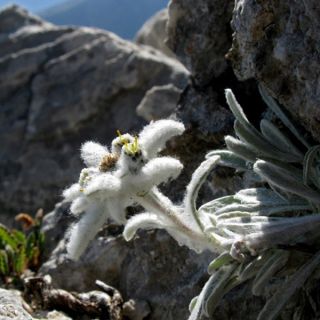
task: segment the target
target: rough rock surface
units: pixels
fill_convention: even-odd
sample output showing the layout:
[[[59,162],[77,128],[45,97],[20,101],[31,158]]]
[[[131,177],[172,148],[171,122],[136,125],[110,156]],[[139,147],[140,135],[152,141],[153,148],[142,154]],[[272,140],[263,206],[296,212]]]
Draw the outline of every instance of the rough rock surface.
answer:
[[[59,198],[62,189],[76,179],[81,166],[78,154],[79,147],[82,142],[90,139],[109,144],[117,129],[124,131],[136,131],[144,123],[135,115],[135,109],[143,97],[146,91],[156,85],[166,85],[170,83],[181,89],[185,86],[188,80],[188,74],[180,64],[157,51],[122,40],[112,33],[92,28],[83,28],[57,27],[31,15],[19,7],[12,6],[0,11],[0,140],[2,144],[0,152],[0,206],[2,210],[33,211],[38,207],[51,208]]]
[[[139,115],[148,121],[155,120],[163,119],[169,117],[174,111],[177,105],[181,95],[182,91],[172,84],[161,86],[155,86],[148,91],[140,103],[137,107],[137,114]]]
[[[19,293],[15,291],[2,289],[0,287],[0,319],[3,320],[31,320],[33,319],[29,313],[23,308],[23,301]]]
[[[205,279],[205,269],[213,254],[205,253],[199,256],[185,247],[179,247],[175,241],[166,233],[157,231],[142,232],[132,241],[127,243],[119,233],[120,229],[114,226],[108,225],[100,232],[96,240],[92,242],[79,261],[75,262],[66,259],[65,252],[65,240],[62,240],[50,258],[41,268],[41,274],[51,274],[54,286],[69,290],[82,291],[92,290],[97,279],[102,281],[119,289],[125,300],[132,299],[137,302],[135,314],[143,314],[150,319],[167,319],[186,319],[188,315],[187,304],[199,291]],[[58,226],[54,223],[53,227]]]
[[[319,99],[320,89],[319,85],[320,75],[320,59],[319,52],[320,30],[320,9],[318,0],[297,1],[293,2],[288,0],[279,2],[271,0],[258,1],[248,0],[236,0],[233,14],[232,25],[234,32],[233,46],[229,55],[238,78],[242,80],[254,78],[263,83],[272,95],[292,113],[294,117],[306,127],[319,142],[320,140],[320,116]]]
[[[208,84],[212,79],[217,77],[223,73],[227,68],[227,64],[224,57],[231,45],[231,38],[230,19],[233,7],[233,1],[215,0],[211,1],[205,0],[192,1],[194,0],[171,0],[169,4],[168,37],[168,45],[178,58],[192,73],[197,84],[201,86]]]
[[[139,44],[146,45],[150,46],[156,49],[173,58],[175,58],[174,54],[169,48],[166,43],[167,35],[166,30],[166,26],[168,19],[168,9],[163,9],[157,13],[148,20],[145,23],[138,32],[135,38],[135,42]]]

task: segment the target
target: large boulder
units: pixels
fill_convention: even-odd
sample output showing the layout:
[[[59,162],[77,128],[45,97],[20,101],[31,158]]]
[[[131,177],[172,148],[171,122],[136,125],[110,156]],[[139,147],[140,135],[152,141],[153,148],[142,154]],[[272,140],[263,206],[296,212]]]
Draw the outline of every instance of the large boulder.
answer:
[[[206,267],[212,258],[212,253],[207,252],[201,255],[196,254],[185,247],[180,247],[166,232],[160,231],[139,232],[139,236],[129,243],[125,242],[118,229],[111,225],[107,225],[100,232],[97,237],[90,245],[79,261],[75,262],[66,259],[65,239],[61,240],[58,246],[46,263],[40,269],[41,274],[51,274],[54,286],[76,291],[85,291],[92,290],[97,279],[116,287],[121,293],[125,300],[130,299],[135,301],[136,308],[143,307],[143,312],[150,320],[169,319],[186,319],[188,315],[188,303],[199,291],[205,280]],[[53,226],[57,228],[58,222]]]
[[[317,0],[312,0],[293,2],[289,0],[278,2],[270,0],[259,1],[247,0],[236,0],[232,23],[234,34],[232,49],[229,55],[238,78],[242,80],[253,78],[262,83],[275,98],[287,108],[294,117],[310,131],[316,140],[320,142],[320,128],[319,124],[320,118],[319,95],[320,65],[319,47],[320,35],[320,8]]]
[[[148,91],[140,103],[137,107],[137,114],[139,115],[148,121],[155,120],[163,119],[168,117],[174,112],[176,108],[182,92],[179,88],[172,84],[161,86],[155,86]]]
[[[135,37],[135,42],[139,44],[146,45],[150,46],[156,49],[173,58],[175,58],[174,54],[169,48],[166,43],[167,38],[167,34],[166,29],[168,18],[168,9],[163,9],[157,13],[147,20],[137,33]]]
[[[207,85],[215,78],[221,75],[227,68],[227,64],[224,57],[231,45],[231,37],[230,20],[232,13],[233,5],[233,1],[215,0],[200,0],[196,1],[190,0],[171,0],[168,7],[168,13],[169,17],[167,26],[168,32],[168,47],[175,53],[177,57],[191,72],[197,85]]]
[[[78,153],[82,141],[95,140],[108,145],[119,128],[122,132],[136,131],[144,124],[143,120],[136,116],[135,109],[147,90],[155,86],[161,86],[171,83],[181,90],[188,83],[188,73],[180,64],[155,50],[139,46],[121,39],[112,33],[92,28],[58,27],[46,22],[16,6],[10,6],[0,12],[0,137],[2,143],[0,153],[0,206],[2,211],[32,211],[39,207],[51,209],[60,196],[61,190],[77,178],[81,165]]]

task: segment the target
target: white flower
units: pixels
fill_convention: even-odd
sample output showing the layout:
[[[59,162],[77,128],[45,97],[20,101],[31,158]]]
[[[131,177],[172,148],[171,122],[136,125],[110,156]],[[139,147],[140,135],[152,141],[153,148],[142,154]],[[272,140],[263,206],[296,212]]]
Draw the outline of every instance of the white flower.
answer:
[[[113,140],[110,153],[107,147],[91,141],[82,145],[81,156],[87,167],[81,171],[79,182],[74,184],[63,192],[64,200],[72,202],[70,209],[75,215],[80,215],[79,221],[70,229],[67,249],[69,258],[77,260],[108,218],[121,225],[126,223],[126,208],[137,203],[141,204],[153,212],[159,204],[154,204],[154,195],[160,193],[156,186],[178,176],[183,168],[182,164],[176,159],[169,157],[156,157],[157,153],[163,149],[167,140],[174,136],[182,134],[184,130],[183,124],[172,120],[160,120],[145,127],[137,138],[129,134],[121,135]]]
[[[187,188],[187,191],[182,206],[179,207],[172,204],[170,200],[162,194],[156,189],[146,197],[139,201],[148,212],[135,215],[126,223],[123,235],[126,240],[131,240],[136,232],[139,228],[148,229],[156,228],[161,229],[165,229],[173,238],[177,240],[180,245],[184,245],[198,252],[208,249],[214,251],[220,251],[224,249],[218,236],[214,237],[205,232],[206,227],[200,219],[199,213],[196,207],[196,200],[200,188],[207,176],[220,159],[219,157],[212,157],[201,164],[197,170],[193,173],[192,178]]]

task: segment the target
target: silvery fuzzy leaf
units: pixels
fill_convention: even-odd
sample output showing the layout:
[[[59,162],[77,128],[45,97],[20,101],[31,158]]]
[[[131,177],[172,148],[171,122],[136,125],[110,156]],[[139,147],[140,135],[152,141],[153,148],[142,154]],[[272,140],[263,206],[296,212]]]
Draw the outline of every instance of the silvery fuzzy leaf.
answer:
[[[235,125],[235,131],[237,135],[242,141],[246,143],[260,155],[273,158],[287,162],[294,162],[299,161],[299,157],[282,152],[277,148],[270,144],[253,125],[251,125],[249,121],[243,111],[243,110],[230,89],[226,89],[225,93],[228,105],[236,118]]]
[[[256,150],[246,143],[242,141],[231,136],[225,136],[224,140],[228,149],[229,150],[241,158],[247,161],[252,162],[254,163],[258,157],[258,153]]]
[[[194,308],[195,307],[199,296],[194,296],[196,297],[192,298],[191,302],[190,300],[189,307],[188,307],[190,314]]]
[[[199,191],[212,169],[216,166],[220,159],[219,155],[208,159],[201,163],[198,168],[194,172],[190,182],[187,187],[185,197],[183,203],[184,203],[185,215],[192,217],[196,221],[199,226],[201,230],[204,230],[204,224],[200,221],[198,213],[196,206],[196,202],[198,195]]]
[[[219,156],[220,157],[219,164],[225,166],[233,168],[242,171],[250,169],[246,162],[242,157],[240,157],[235,153],[231,151],[225,150],[213,150],[206,155],[206,159],[208,159],[215,156]]]
[[[248,280],[256,276],[260,269],[273,254],[274,250],[265,250],[260,253],[257,257],[253,257],[253,260],[243,265],[241,272],[239,272],[239,281],[243,282]]]
[[[210,263],[207,269],[207,271],[210,275],[214,273],[216,270],[225,265],[233,261],[235,261],[234,260],[229,253],[230,252],[223,252]]]
[[[242,108],[236,99],[231,89],[225,89],[225,94],[228,105],[233,114],[238,121],[249,130],[250,130],[257,135],[260,136],[260,132],[250,123],[245,114]]]
[[[196,298],[196,300],[193,299],[193,302],[192,311],[188,319],[189,320],[201,320],[202,316],[202,307],[205,297],[207,296],[209,291],[213,290],[213,288],[215,285],[215,275],[212,275],[206,283],[202,289],[200,294]],[[195,304],[194,302],[195,300]]]
[[[255,250],[266,249],[272,247],[276,245],[285,244],[290,244],[308,242],[308,239],[303,239],[303,236],[312,231],[317,230],[320,226],[320,217],[319,213],[314,215],[310,215],[298,217],[283,218],[279,218],[279,221],[274,220],[268,223],[260,224],[261,231],[254,232],[250,234],[246,234],[243,239],[244,243],[246,244],[247,248]]]
[[[240,202],[245,204],[250,203],[262,203],[266,205],[280,205],[286,202],[288,205],[288,202],[281,198],[271,190],[270,189],[262,188],[248,188],[250,189],[245,189],[241,190],[234,195],[235,199],[238,199]]]
[[[208,315],[208,313],[211,313],[221,299],[223,295],[224,291],[224,287],[228,280],[231,274],[236,268],[236,264],[232,264],[232,265],[221,268],[211,276],[202,289],[200,294],[197,298],[196,302],[188,319],[189,320],[200,320],[203,315]],[[221,293],[221,295],[218,294]]]
[[[233,212],[237,211],[240,212],[244,212],[244,215],[247,215],[248,213],[252,213],[252,215],[262,215],[267,216],[275,213],[279,213],[283,212],[292,211],[306,210],[311,208],[308,202],[304,199],[300,197],[294,195],[287,199],[282,198],[272,190],[264,188],[251,188],[249,189],[244,189],[240,191],[233,196],[235,202],[228,205],[223,206],[215,211],[215,215],[219,218],[223,218],[224,214]]]
[[[262,232],[267,226],[274,225],[278,226],[280,222],[284,219],[291,219],[289,218],[270,217],[258,216],[247,216],[243,217],[239,217],[226,219],[217,221],[217,229],[226,229],[236,233],[244,236],[253,233],[257,233]]]
[[[311,147],[307,152],[304,157],[303,164],[303,181],[305,185],[307,185],[311,182],[312,183],[319,189],[320,189],[320,176],[319,171],[320,149],[320,145],[316,145],[318,146]]]
[[[293,295],[296,291],[302,287],[306,281],[320,264],[320,252],[317,253],[303,265],[291,276],[285,281],[282,287],[269,299],[264,307],[258,316],[258,320],[272,320],[276,319],[279,314],[288,301]]]
[[[199,211],[203,211],[203,212],[215,214],[218,210],[223,208],[228,205],[230,205],[234,203],[240,203],[240,201],[236,199],[235,199],[233,195],[229,196],[225,196],[220,198],[215,199],[204,204],[197,210]]]
[[[254,167],[254,171],[269,183],[285,191],[293,193],[299,196],[307,199],[316,204],[320,204],[320,193],[304,185],[302,181],[299,179],[290,171],[268,162],[260,160],[255,163]]]
[[[269,258],[260,268],[254,280],[253,281],[252,289],[252,293],[257,296],[261,295],[263,292],[264,288],[266,288],[268,283],[275,274],[285,266],[287,262],[290,255],[288,251],[282,250],[276,250]]]
[[[242,211],[243,210],[239,211],[232,211],[223,213],[217,216],[216,215],[215,223],[216,225],[218,221],[224,221],[225,219],[238,218],[244,217],[259,216],[259,213],[255,212],[256,211],[250,212]],[[245,206],[244,209],[245,211]]]
[[[268,142],[277,148],[286,153],[293,154],[302,161],[303,157],[303,155],[301,151],[296,147],[286,135],[282,132],[271,122],[265,119],[262,119],[260,123],[260,129],[263,135]]]
[[[237,120],[236,120],[234,124],[234,129],[236,134],[242,142],[246,143],[258,156],[258,158],[266,158],[266,159],[270,158],[282,161],[286,163],[289,162],[297,162],[301,161],[301,157],[287,152],[283,152],[268,142],[260,133],[258,134],[245,126]]]
[[[234,263],[226,265],[222,267],[213,274],[215,278],[215,285],[213,286],[211,291],[207,291],[204,297],[202,307],[202,313],[208,317],[212,317],[214,311],[229,288],[227,288],[228,285],[233,273],[237,270],[238,264],[239,263],[235,262]]]
[[[303,138],[302,134],[298,131],[293,123],[289,119],[285,114],[278,104],[276,102],[267,92],[265,88],[261,85],[259,85],[259,91],[264,101],[267,105],[280,119],[284,124],[294,135],[300,142],[308,148],[310,147],[310,144]]]

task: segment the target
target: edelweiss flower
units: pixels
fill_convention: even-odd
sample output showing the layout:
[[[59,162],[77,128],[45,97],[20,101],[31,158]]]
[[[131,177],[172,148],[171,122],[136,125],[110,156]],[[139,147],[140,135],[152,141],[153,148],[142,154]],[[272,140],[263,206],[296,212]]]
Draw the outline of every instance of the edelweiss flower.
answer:
[[[188,186],[184,200],[180,207],[173,205],[171,201],[156,189],[140,202],[149,212],[135,215],[126,223],[123,235],[126,240],[131,240],[136,232],[139,228],[146,229],[164,229],[181,245],[185,245],[199,253],[205,249],[219,252],[224,249],[220,238],[211,235],[205,232],[207,221],[200,216],[196,204],[198,193],[203,183],[214,166],[216,166],[220,158],[218,157],[212,157],[202,163],[194,173]]]
[[[126,207],[137,203],[141,204],[148,210],[157,211],[159,204],[155,199],[159,199],[159,193],[156,186],[171,179],[175,179],[180,173],[183,167],[179,160],[169,157],[156,157],[158,152],[164,148],[167,140],[174,136],[182,134],[184,130],[183,124],[172,120],[160,120],[145,127],[137,138],[128,134],[122,135],[113,140],[110,153],[107,147],[94,142],[86,142],[81,149],[81,156],[87,167],[81,171],[79,182],[74,184],[63,192],[64,200],[72,202],[70,209],[75,215],[81,214],[79,221],[71,228],[67,248],[68,254],[71,259],[78,259],[106,220],[110,218],[118,224],[126,224]]]

